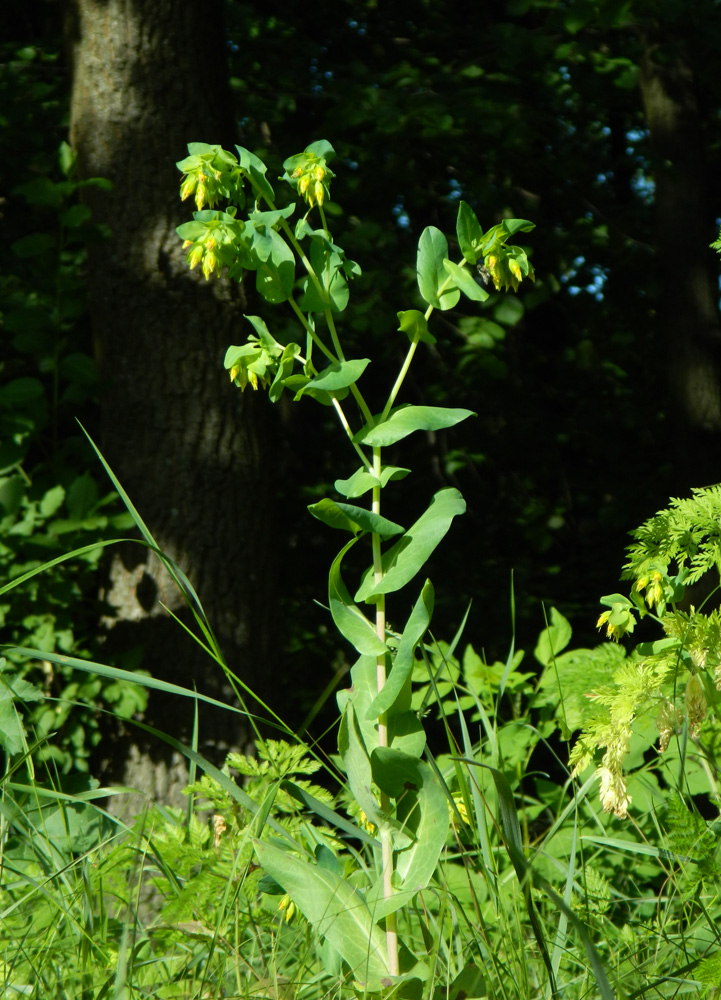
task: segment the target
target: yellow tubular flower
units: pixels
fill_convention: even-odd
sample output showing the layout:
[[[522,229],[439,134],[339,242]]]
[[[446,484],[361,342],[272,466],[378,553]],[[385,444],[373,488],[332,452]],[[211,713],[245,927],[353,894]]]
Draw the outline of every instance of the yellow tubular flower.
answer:
[[[295,905],[288,894],[285,894],[281,899],[278,906],[279,911],[284,912],[286,924],[292,921],[296,909]]]
[[[192,195],[195,190],[197,182],[197,175],[187,175],[181,184],[180,195],[182,200],[185,200]]]
[[[194,269],[202,260],[204,251],[203,246],[197,243],[189,253],[188,257],[188,261],[190,269]]]
[[[205,255],[203,259],[202,270],[207,281],[215,269],[218,262],[216,257],[212,250],[209,250]]]

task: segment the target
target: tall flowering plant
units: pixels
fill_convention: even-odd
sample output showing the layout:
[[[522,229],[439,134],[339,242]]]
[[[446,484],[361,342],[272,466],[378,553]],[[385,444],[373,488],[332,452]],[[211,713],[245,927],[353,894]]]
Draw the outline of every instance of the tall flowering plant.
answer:
[[[309,506],[311,515],[346,537],[329,570],[328,604],[335,627],[357,654],[350,689],[340,692],[339,755],[356,808],[355,835],[373,859],[361,878],[346,879],[327,842],[311,857],[301,846],[258,839],[254,847],[261,867],[285,892],[285,906],[299,909],[365,991],[379,990],[419,967],[398,937],[397,913],[431,882],[449,832],[450,815],[446,793],[431,764],[422,759],[426,738],[421,719],[411,708],[411,678],[418,648],[431,622],[435,594],[429,579],[421,583],[403,629],[394,632],[386,622],[387,599],[412,583],[466,504],[457,488],[440,489],[412,525],[405,527],[382,514],[383,491],[411,470],[384,462],[384,450],[418,431],[439,431],[473,416],[470,410],[397,402],[418,346],[436,342],[429,325],[434,312],[456,308],[462,296],[477,304],[489,298],[482,283],[513,289],[535,274],[523,248],[510,242],[514,235],[534,228],[526,220],[508,219],[484,232],[472,209],[461,201],[455,230],[460,258],[451,260],[447,238],[434,226],[423,230],[417,250],[417,304],[398,312],[398,333],[408,341],[407,353],[380,413],[371,412],[360,386],[371,359],[346,355],[335,319],[347,309],[352,281],[362,273],[331,233],[325,209],[331,195],[333,147],[322,139],[284,161],[283,184],[292,191],[291,201],[279,207],[263,161],[240,146],[233,154],[216,145],[192,142],[178,167],[182,173],[181,196],[196,201],[193,219],[179,227],[190,269],[200,267],[207,278],[225,271],[232,280],[254,274],[256,290],[267,303],[284,306],[295,322],[296,338],[274,334],[261,316],[247,315],[249,333],[245,344],[229,346],[224,363],[233,386],[266,390],[273,403],[288,391],[295,401],[308,397],[334,409],[356,467],[334,483],[335,494]],[[356,546],[367,548],[368,565],[351,590],[344,580],[344,558]]]

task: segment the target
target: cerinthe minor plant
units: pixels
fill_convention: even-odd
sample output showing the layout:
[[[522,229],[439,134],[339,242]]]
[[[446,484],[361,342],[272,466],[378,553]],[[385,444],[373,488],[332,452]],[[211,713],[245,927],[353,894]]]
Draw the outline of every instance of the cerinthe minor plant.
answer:
[[[367,990],[381,989],[414,964],[398,937],[396,915],[432,878],[448,833],[449,812],[445,794],[430,765],[421,759],[426,741],[422,723],[410,706],[410,687],[415,651],[429,627],[434,601],[433,585],[426,580],[401,633],[390,631],[386,619],[386,598],[414,580],[465,504],[458,490],[446,487],[435,494],[425,512],[408,529],[382,516],[382,490],[411,470],[383,463],[383,449],[420,430],[433,431],[453,426],[473,414],[468,409],[396,404],[419,343],[436,343],[428,324],[434,311],[453,309],[462,295],[481,303],[489,296],[476,280],[475,267],[498,289],[515,288],[534,273],[523,248],[507,243],[513,234],[534,228],[525,220],[508,219],[484,232],[469,205],[460,203],[456,228],[461,261],[450,260],[447,239],[431,226],[420,235],[417,258],[418,290],[426,308],[398,311],[399,331],[410,340],[407,354],[380,413],[372,413],[358,384],[371,360],[346,357],[335,321],[349,302],[349,283],[361,270],[334,240],[323,208],[330,196],[332,146],[322,139],[285,161],[283,179],[296,197],[279,209],[262,160],[241,146],[235,155],[216,145],[192,142],[178,167],[182,172],[181,197],[194,197],[197,208],[192,220],[179,227],[190,268],[201,267],[206,279],[226,269],[232,279],[254,271],[257,291],[267,302],[285,306],[297,321],[298,339],[280,343],[259,316],[246,316],[253,331],[245,344],[228,348],[224,363],[236,387],[266,388],[273,403],[289,390],[296,401],[306,396],[333,408],[355,455],[356,471],[334,483],[341,500],[325,498],[308,508],[318,520],[351,536],[332,563],[329,575],[328,606],[337,629],[359,654],[352,671],[352,688],[340,694],[339,750],[351,792],[358,806],[360,840],[369,848],[375,864],[364,880],[345,880],[339,866],[328,860],[327,843],[315,858],[270,840],[256,841],[258,860]],[[343,557],[358,543],[369,544],[370,562],[351,597],[342,577]],[[358,499],[370,496],[370,506],[358,506]]]

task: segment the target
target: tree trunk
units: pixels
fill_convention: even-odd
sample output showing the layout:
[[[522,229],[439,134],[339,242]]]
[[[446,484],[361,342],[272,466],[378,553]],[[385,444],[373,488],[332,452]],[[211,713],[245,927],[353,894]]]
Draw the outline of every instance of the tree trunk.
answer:
[[[658,25],[647,33],[641,65],[641,89],[654,160],[656,218],[661,289],[658,319],[667,359],[676,445],[676,477],[679,489],[718,482],[718,451],[721,440],[721,329],[719,325],[714,255],[708,245],[716,235],[705,163],[703,134],[690,59],[683,44],[668,41]]]
[[[236,139],[227,79],[221,0],[69,0],[67,11],[73,74],[70,133],[82,176],[110,178],[112,192],[87,189],[95,221],[108,225],[111,239],[93,249],[89,263],[91,313],[102,380],[102,451],[165,553],[179,564],[199,594],[231,670],[252,688],[262,674],[257,665],[266,660],[267,561],[263,552],[269,506],[261,459],[270,410],[266,400],[243,397],[231,387],[221,364],[227,345],[244,341],[240,287],[189,272],[175,227],[190,217],[192,206],[178,199],[180,175],[174,163],[184,157],[188,140],[230,144]],[[116,653],[142,644],[142,666],[153,675],[224,699],[231,692],[220,668],[163,612],[162,604],[185,619],[183,604],[158,560],[136,545],[113,557],[106,596],[116,610],[107,646]],[[181,787],[186,773],[179,756],[131,731],[116,745],[106,740],[101,754],[110,775],[167,801],[167,783]],[[236,713],[201,711],[200,741],[217,762],[225,748],[245,744],[250,729]],[[192,728],[193,702],[154,694],[145,721],[185,741]]]

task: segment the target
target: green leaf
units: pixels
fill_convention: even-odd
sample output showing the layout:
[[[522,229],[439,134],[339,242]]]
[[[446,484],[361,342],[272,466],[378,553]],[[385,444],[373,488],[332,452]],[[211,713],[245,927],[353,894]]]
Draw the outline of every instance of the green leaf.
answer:
[[[568,620],[553,606],[550,611],[550,623],[541,633],[534,651],[534,656],[541,665],[548,666],[558,654],[562,652],[571,640],[572,630]]]
[[[54,237],[47,233],[34,233],[20,238],[12,243],[10,249],[17,256],[21,258],[29,258],[39,256],[56,250],[56,242]]]
[[[527,220],[517,219],[504,219],[502,224],[509,234],[509,235],[513,235],[518,232],[530,231],[535,228],[535,223]]]
[[[514,296],[510,295],[504,295],[496,305],[493,311],[494,318],[500,323],[510,326],[516,325],[522,318],[525,313],[525,308],[522,302]]]
[[[291,296],[295,277],[295,259],[293,253],[283,239],[272,230],[272,249],[269,259],[264,262],[260,263],[256,275],[256,288],[265,300],[272,303],[279,303],[285,301]]]
[[[460,201],[456,229],[459,246],[464,258],[471,264],[475,264],[481,252],[480,248],[484,233],[474,212],[466,202]]]
[[[429,765],[394,748],[377,747],[371,755],[372,778],[380,789],[397,801],[396,816],[405,833],[412,836],[412,844],[395,852],[395,875],[401,880],[397,891],[390,899],[374,898],[379,889],[371,889],[368,894],[376,919],[384,917],[409,902],[416,893],[428,885],[436,870],[447,836],[450,819],[447,796],[438,779]]]
[[[355,601],[366,601],[370,598],[398,590],[411,580],[425,563],[447,532],[454,517],[465,512],[466,506],[461,493],[452,487],[437,492],[429,507],[398,541],[382,557],[383,577],[376,585],[372,568],[366,571],[355,597]]]
[[[363,745],[366,762],[369,754],[365,747],[375,747],[378,743],[377,721],[368,717],[370,705],[377,694],[377,681],[376,658],[367,655],[359,657],[350,672],[352,688],[337,692],[337,701],[340,711],[344,712],[348,705],[352,706],[359,739]],[[417,714],[410,710],[410,686],[406,696],[397,700],[388,714],[389,744],[415,758],[420,757],[425,746],[425,732]],[[345,738],[339,733],[339,750]],[[372,818],[367,808],[362,806],[367,815]]]
[[[447,259],[444,259],[443,263],[446,271],[449,274],[455,285],[459,289],[471,300],[482,302],[489,298],[489,294],[477,283],[475,279],[467,269],[463,268]]]
[[[442,261],[448,256],[448,245],[445,237],[436,227],[427,227],[423,232],[419,241],[417,257],[417,276],[420,293],[425,301],[436,308],[445,310],[455,307],[461,295],[449,280]]]
[[[443,997],[447,1000],[466,1000],[466,998],[479,998],[487,995],[483,973],[475,964],[469,963],[454,979],[448,991],[443,988]]]
[[[376,486],[385,487],[389,481],[403,478],[410,473],[409,469],[392,466],[382,466],[380,481],[364,468],[359,469],[348,480],[335,480],[334,487],[337,491],[349,498],[358,498]]]
[[[385,934],[377,925],[362,894],[329,869],[294,856],[269,843],[255,840],[253,845],[262,868],[284,888],[298,908],[312,925],[317,936],[330,942],[350,968],[355,980],[371,992],[379,990],[384,979],[392,983],[387,964]]]
[[[396,443],[417,430],[434,431],[454,426],[468,417],[477,415],[472,411],[461,408],[451,408],[405,404],[392,410],[386,420],[371,426],[367,424],[356,433],[353,439],[355,443],[361,443],[373,447],[383,447]]]
[[[81,521],[88,516],[98,502],[98,487],[92,476],[87,472],[75,478],[67,490],[66,504],[69,516],[72,520]]]
[[[44,393],[43,385],[38,379],[27,376],[21,376],[6,383],[0,390],[0,407],[5,407],[13,409],[17,407],[22,407],[31,402],[42,397]]]
[[[90,208],[84,204],[74,204],[61,214],[60,219],[61,224],[68,228],[76,228],[80,226],[91,219],[92,214]]]
[[[322,312],[329,308],[336,312],[341,312],[346,308],[349,298],[348,285],[343,273],[343,259],[340,254],[330,249],[330,244],[314,241],[311,246],[310,253],[311,264],[318,280],[320,287],[309,277],[303,283],[304,293],[299,302],[300,307],[307,312]]]
[[[338,502],[326,498],[308,507],[309,512],[319,520],[331,527],[350,531],[355,534],[361,531],[375,532],[385,538],[401,533],[405,530],[403,527],[365,508]]]
[[[359,718],[355,709],[356,693],[354,680],[353,693],[340,708],[342,712],[338,738],[338,746],[349,787],[354,798],[370,822],[380,828],[385,821],[375,794],[371,787],[372,781],[370,760]],[[368,739],[372,741],[371,746],[377,743],[377,733],[373,728],[367,727],[368,731]],[[375,674],[375,662],[368,657],[363,659]],[[368,676],[368,670],[359,676]]]
[[[359,653],[377,656],[387,653],[387,647],[377,634],[374,626],[352,601],[341,576],[341,564],[343,557],[356,540],[355,537],[345,546],[334,560],[329,573],[329,607],[334,623],[340,632],[353,646]]]
[[[371,359],[358,359],[334,363],[328,366],[316,376],[309,381],[308,386],[330,392],[349,387],[358,380],[369,363]]]
[[[398,312],[399,330],[406,333],[411,342],[418,340],[425,343],[436,344],[436,338],[429,332],[427,319],[421,311],[412,309]]]
[[[276,402],[282,395],[286,379],[290,377],[293,370],[295,359],[301,352],[299,344],[291,343],[284,348],[279,362],[278,370],[269,390],[269,397],[272,402]]]
[[[287,792],[307,809],[315,813],[323,822],[349,836],[358,839],[375,848],[380,848],[380,843],[364,829],[350,821],[332,809],[324,802],[315,797],[304,787],[289,780],[283,780],[280,787]]]
[[[49,517],[56,513],[64,502],[66,493],[65,489],[60,485],[51,488],[44,493],[39,505],[40,513],[45,517]]]
[[[349,498],[356,498],[361,496],[373,488],[380,485],[380,480],[362,467],[346,480],[337,479],[334,484],[336,491]]]
[[[326,140],[322,139],[313,142],[304,150],[305,154],[309,154],[324,159],[328,162],[333,159],[335,155],[335,151],[331,143]]]
[[[265,322],[262,318],[257,316],[244,314],[244,317],[253,327],[260,343],[264,349],[273,356],[280,356],[286,348],[276,340],[269,331]]]
[[[25,746],[25,731],[15,706],[13,698],[0,691],[0,746],[7,755],[14,755],[22,752]]]
[[[264,163],[254,154],[243,147],[236,145],[241,169],[245,171],[249,176],[255,187],[264,198],[271,203],[274,199],[274,192],[272,187],[265,176],[267,169]]]
[[[390,710],[403,690],[413,670],[415,649],[428,628],[434,607],[434,588],[428,579],[424,584],[421,594],[412,611],[402,635],[397,651],[393,659],[393,664],[384,686],[374,699],[368,710],[368,719],[376,719],[381,714]]]

